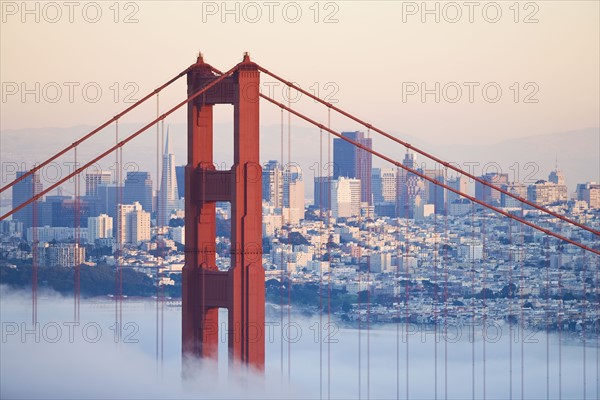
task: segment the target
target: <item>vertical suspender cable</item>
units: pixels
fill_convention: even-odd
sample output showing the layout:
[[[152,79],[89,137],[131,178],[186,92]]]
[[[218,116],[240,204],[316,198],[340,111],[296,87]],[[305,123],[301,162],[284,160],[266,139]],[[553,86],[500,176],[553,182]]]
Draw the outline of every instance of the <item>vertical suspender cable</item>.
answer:
[[[558,357],[559,361],[558,370],[558,387],[559,389],[558,398],[562,400],[562,328],[563,299],[562,282],[562,274],[561,270],[562,266],[562,261],[563,243],[557,241],[558,247],[558,295],[559,299],[558,318]],[[562,233],[562,229],[559,228],[559,232]],[[559,226],[562,227],[562,224],[559,223]]]
[[[160,255],[157,260],[156,279],[156,336],[157,337],[156,342],[157,360],[160,364],[161,355],[160,350],[161,335],[160,328],[160,321],[161,317],[160,306],[161,302],[160,277],[160,271],[165,253],[165,244],[164,240],[170,218],[170,213],[169,196],[165,186],[165,192],[163,195],[162,217],[161,232],[162,240],[159,241],[159,248],[157,249]],[[165,147],[164,120],[161,120],[161,146],[164,150],[162,162],[162,174],[169,173],[165,171],[165,154],[168,158]],[[168,182],[169,177],[167,176],[164,182]],[[204,289],[202,292],[205,293]]]
[[[473,328],[471,332],[471,336],[469,339],[471,342],[471,350],[472,372],[471,380],[472,388],[472,399],[475,400],[475,334],[474,332],[476,311],[475,310],[475,256],[476,242],[477,244],[475,233],[475,203],[472,203],[471,220],[471,238],[472,242],[470,248],[470,256],[471,260],[470,264],[471,268],[471,305],[472,309],[471,320],[471,324]]]
[[[545,289],[545,314],[546,348],[546,399],[549,400],[550,398],[550,336],[549,332],[550,328],[549,320],[550,300],[550,278],[549,274],[550,264],[550,256],[549,237],[547,234],[545,237],[545,268],[546,272],[545,277],[546,282]]]
[[[163,372],[164,350],[164,285],[161,285],[161,269],[163,268],[164,256],[164,246],[163,248],[163,253],[159,259],[159,264],[157,267],[157,274],[159,294],[158,298],[160,299],[160,308],[159,313],[160,329],[159,333],[160,343],[159,355],[160,353],[160,365],[161,377]],[[161,122],[161,132],[163,138],[164,136],[164,118]],[[167,223],[170,218],[166,218]]]
[[[483,400],[486,400],[486,337],[485,333],[487,318],[486,288],[487,272],[487,265],[486,260],[487,256],[486,251],[486,237],[487,233],[486,228],[486,210],[483,210],[481,217],[482,254],[482,263],[481,263],[483,272],[482,285],[481,308],[482,306],[482,359],[483,363],[482,374],[483,375],[482,384],[483,395],[482,396]]]
[[[160,151],[162,147],[162,144],[160,140],[160,124],[157,120],[156,127],[156,185],[157,189],[155,217],[156,225],[155,224],[156,232],[156,241],[157,259],[158,261],[159,238],[161,219],[161,182],[160,159]],[[156,297],[155,336],[155,351],[156,373],[159,374],[159,346],[158,313],[158,282],[156,276],[158,272],[158,266],[157,264],[155,277],[154,279],[156,287]],[[157,119],[160,114],[160,102],[159,95],[157,92],[156,99],[156,109]]]
[[[164,309],[165,303],[164,305],[165,300],[164,285],[161,285],[161,302],[160,319],[161,323],[160,330],[160,355],[161,377],[163,372],[164,356]],[[161,122],[162,129],[164,133],[164,118]],[[161,267],[164,259],[161,258]],[[178,199],[178,193],[176,198]]]
[[[82,261],[79,256],[80,252],[80,176],[76,175],[74,179],[75,191],[74,211],[75,249],[75,254],[74,258],[75,262],[74,269],[74,321],[79,323],[80,289],[80,265]],[[78,169],[78,162],[77,155],[78,147],[74,146],[74,168]]]
[[[438,186],[434,184],[434,238],[433,253],[434,275],[434,285],[433,308],[434,336],[434,398],[437,400],[438,396],[438,354],[437,337],[438,333],[437,324],[438,282],[438,236],[437,215],[440,210],[437,209],[438,205]],[[439,164],[436,163],[436,167],[434,169],[435,176],[439,179]]]
[[[524,269],[523,271],[525,252],[524,235],[523,224],[519,224],[520,230],[520,236],[518,252],[519,260],[520,279],[519,290],[520,312],[519,322],[520,324],[520,357],[521,355],[520,376],[521,384],[520,388],[521,399],[524,399],[524,344],[525,340],[524,331],[524,297],[523,293],[524,287]],[[521,215],[524,216],[524,208],[521,203]]]
[[[362,255],[362,250],[359,246],[358,251],[358,281],[357,292],[358,314],[358,369],[357,367],[358,377],[357,381],[358,385],[358,394],[357,398],[360,400],[361,398],[362,390],[361,386],[362,382],[362,364],[361,366],[362,358],[362,328],[361,324],[362,320],[362,304],[361,297],[362,277],[362,273],[360,265],[360,259]],[[360,242],[361,213],[360,206],[360,201],[359,203],[358,225],[359,227],[359,244]],[[353,251],[354,249],[350,250]]]
[[[404,176],[402,192],[404,196],[404,214],[405,232],[404,243],[405,247],[404,251],[405,269],[405,322],[404,322],[406,338],[405,357],[405,383],[406,399],[410,399],[409,392],[409,336],[408,331],[410,318],[409,309],[409,295],[410,275],[408,255],[410,246],[409,237],[409,175],[408,173],[404,172]],[[408,153],[408,148],[406,148],[406,152]]]
[[[327,150],[328,160],[327,166],[328,164],[327,205],[327,228],[328,244],[331,232],[331,207],[332,203],[331,194],[331,182],[333,167],[331,163],[331,135],[328,135],[328,146]],[[328,245],[327,248],[329,267],[327,290],[327,305],[328,309],[327,318],[327,326],[328,338],[331,337],[331,260],[330,246]],[[327,340],[327,351],[328,379],[327,398],[331,399],[331,351],[330,344],[331,340]],[[331,108],[328,106],[328,115],[327,128],[331,130]]]
[[[600,320],[600,303],[598,300],[600,280],[600,257],[596,257],[596,263],[594,285],[594,300],[596,303],[596,318],[593,325],[593,331],[595,334],[594,340],[596,343],[596,398],[600,398],[600,336],[598,333],[598,324]]]
[[[446,202],[444,212],[444,225],[445,243],[443,251],[444,286],[444,335],[443,333],[444,341],[444,398],[448,399],[448,345],[447,334],[448,322],[448,249],[449,245],[448,224],[448,202]],[[445,176],[448,177],[448,168],[445,166]]]
[[[290,268],[291,259],[293,246],[290,241],[291,225],[291,212],[290,195],[291,171],[291,112],[288,112],[288,163],[287,168],[283,169],[287,171],[287,182],[288,188],[287,192],[288,218],[288,231],[287,229],[288,244],[290,251],[287,256],[288,294],[288,327],[291,323],[291,292],[292,280]],[[291,380],[291,341],[288,339],[288,384]],[[288,108],[291,108],[291,87],[288,86]],[[284,177],[284,184],[286,181]]]
[[[372,252],[370,251],[368,255],[367,262],[367,333],[366,331],[367,337],[367,399],[370,399],[370,311],[371,313],[370,307],[371,303],[370,294],[371,290],[370,289],[370,260]],[[367,197],[367,237],[368,243],[370,243],[371,235],[371,226],[369,220],[371,216],[370,213],[370,207],[371,199]],[[370,129],[368,129],[367,138],[370,139]],[[366,194],[371,195],[371,186]],[[366,174],[371,174],[370,169]],[[362,166],[361,169],[365,169]]]
[[[38,202],[34,201],[31,205],[31,215],[33,240],[32,247],[32,324],[35,329],[37,325],[37,307],[38,303],[37,298],[38,274],[38,229],[37,225],[38,215]],[[39,175],[33,174],[31,181],[31,191],[32,195],[36,195],[36,181]]]
[[[124,201],[124,190],[123,167],[123,148],[122,145],[119,149],[119,184],[118,189],[121,203],[125,202]],[[123,284],[123,264],[119,274],[119,284],[120,286],[119,291],[120,295],[119,302],[119,319],[121,328],[123,324],[123,301],[124,297]]]
[[[319,334],[317,335],[319,342],[319,399],[323,399],[323,342],[322,338],[323,324],[323,298],[322,294],[323,278],[323,273],[322,269],[323,261],[323,209],[323,157],[323,133],[322,129],[319,129],[319,146],[318,180],[319,198],[317,199],[315,195],[312,197],[315,197],[314,202],[319,204],[319,224],[320,228],[319,235],[319,300]],[[315,180],[317,180],[317,172],[315,172]]]
[[[117,150],[119,159],[118,164],[118,184],[117,188],[119,199],[119,203],[123,204],[123,180],[122,176],[123,166],[123,148],[122,146]],[[119,281],[119,326],[122,330],[122,326],[123,300],[123,265],[122,263],[118,273]],[[118,121],[116,122],[117,130],[117,137],[118,135]]]
[[[402,256],[400,243],[401,241],[400,220],[398,217],[397,222],[397,233],[396,231],[397,240],[396,244],[397,248],[396,267],[394,281],[394,293],[396,313],[396,400],[400,400],[400,316],[400,261]],[[398,178],[399,170],[397,167],[396,172],[396,184],[398,184]],[[398,193],[398,187],[396,187],[396,198]],[[397,199],[396,202],[398,204]]]
[[[587,288],[587,264],[586,253],[582,248],[582,262],[583,266],[582,273],[583,288],[582,289],[583,293],[582,304],[582,337],[583,357],[582,361],[583,367],[583,399],[586,400],[586,385],[587,381],[586,372],[586,326]]]
[[[126,232],[123,231],[124,218],[126,219],[125,213],[121,204],[120,192],[119,187],[120,183],[119,176],[119,171],[121,167],[119,157],[119,146],[115,151],[115,206],[117,221],[117,239],[116,252],[117,256],[115,262],[115,325],[116,337],[118,338],[117,343],[120,343],[120,340],[122,332],[121,320],[119,319],[120,311],[120,298],[122,294],[120,290],[120,280],[123,244]],[[115,143],[119,144],[119,121],[115,120]]]
[[[509,221],[509,227],[508,231],[509,235],[509,281],[507,293],[508,311],[509,339],[509,398],[512,400],[513,388],[513,362],[512,358],[513,354],[513,348],[512,343],[514,338],[513,327],[512,304],[512,300],[513,296],[512,289],[513,281],[512,283],[513,271],[513,263],[514,259],[513,255],[514,251],[513,247],[512,230],[512,218]]]
[[[279,173],[277,178],[282,180],[282,182],[277,182],[277,185],[282,187],[281,194],[281,199],[279,196],[279,188],[277,188],[277,200],[279,204],[281,215],[281,219],[280,238],[282,238],[285,221],[283,205],[283,196],[284,162],[284,111],[281,107],[280,114],[280,155],[281,163],[280,161],[281,177],[279,178]],[[285,246],[280,246],[280,324],[281,328],[280,369],[282,384],[283,382],[284,358],[284,343],[283,322],[284,318],[283,303],[283,289],[285,277],[284,274],[284,255],[287,250]]]

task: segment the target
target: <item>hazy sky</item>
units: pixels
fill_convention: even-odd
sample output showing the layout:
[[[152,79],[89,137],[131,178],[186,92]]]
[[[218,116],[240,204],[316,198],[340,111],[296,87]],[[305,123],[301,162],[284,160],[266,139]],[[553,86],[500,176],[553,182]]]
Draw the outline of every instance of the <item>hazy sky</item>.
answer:
[[[120,2],[79,2],[71,9],[60,2],[51,4],[31,2],[27,14],[21,2],[1,1],[0,70],[2,84],[1,129],[98,125],[127,106],[126,95],[137,100],[194,62],[200,49],[208,62],[225,71],[240,60],[244,51],[249,51],[253,59],[265,67],[312,90],[378,126],[441,143],[492,143],[511,138],[599,126],[599,3],[595,1],[556,1],[520,2],[516,8],[512,2],[478,2],[472,9],[463,2],[447,3],[427,2],[428,10],[439,9],[439,23],[435,14],[424,14],[421,2],[281,2],[227,3],[228,14],[222,2],[163,1]],[[185,87],[184,79],[161,97],[161,111],[183,98]],[[155,100],[125,121],[142,123],[155,115]],[[278,123],[279,111],[266,103],[262,109],[262,124]],[[342,131],[360,128],[353,124],[334,116],[333,127]],[[326,111],[308,102],[301,107],[323,121]],[[438,82],[440,101],[436,104],[434,92],[421,99],[421,88],[434,89]],[[226,107],[218,113],[217,122],[231,118]],[[176,113],[169,122],[184,122],[185,113]],[[281,86],[274,96],[281,98]],[[24,88],[32,91],[22,97]],[[263,82],[273,81],[263,75]]]

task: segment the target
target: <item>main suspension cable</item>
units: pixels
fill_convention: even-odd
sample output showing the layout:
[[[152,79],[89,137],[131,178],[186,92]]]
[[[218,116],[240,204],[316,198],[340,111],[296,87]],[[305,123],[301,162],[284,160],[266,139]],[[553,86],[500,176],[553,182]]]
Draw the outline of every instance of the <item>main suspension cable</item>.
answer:
[[[389,162],[396,166],[450,191],[458,195],[507,217],[522,223],[544,233],[598,255],[600,255],[600,251],[587,246],[583,244],[535,224],[524,219],[511,214],[498,207],[488,204],[472,196],[462,192],[436,180],[387,156],[370,148],[348,138],[299,112],[294,110],[275,100],[261,93],[261,97],[281,108],[290,112],[304,120],[355,146],[372,154],[379,158]]]
[[[118,148],[123,146],[145,131],[177,110],[206,92],[232,74],[239,68],[238,64],[221,76],[217,78],[206,86],[173,107],[125,139],[116,144],[81,167],[68,174],[58,181],[23,203],[0,217],[0,220],[3,220],[17,212],[33,202],[39,199],[49,192],[62,184],[68,180],[84,171],[96,162],[110,154]]]
[[[416,147],[366,122],[320,98],[296,85],[292,82],[288,81],[268,70],[258,65],[259,71],[263,72],[316,101],[352,120],[403,146],[420,154],[475,181],[514,199],[520,202],[528,205],[538,210],[569,223],[596,235],[600,235],[600,231],[594,229],[569,218],[554,212],[546,208],[499,187],[458,167]]]
[[[50,163],[87,140],[114,122],[118,121],[120,118],[136,108],[154,95],[156,95],[171,84],[188,73],[192,66],[190,66],[165,83],[136,102],[127,108],[85,135],[38,165],[0,189],[0,193],[1,193],[32,174],[43,168]]]

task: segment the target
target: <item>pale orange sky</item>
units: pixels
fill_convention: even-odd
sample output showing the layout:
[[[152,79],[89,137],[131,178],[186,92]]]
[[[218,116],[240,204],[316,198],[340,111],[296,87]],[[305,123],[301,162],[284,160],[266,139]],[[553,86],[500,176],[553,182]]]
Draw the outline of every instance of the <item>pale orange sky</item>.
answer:
[[[99,124],[126,107],[122,97],[129,93],[124,84],[131,82],[140,90],[135,97],[139,98],[194,62],[198,50],[202,50],[207,61],[223,71],[239,61],[244,51],[249,51],[254,61],[306,88],[319,86],[321,95],[331,94],[334,87],[338,89],[333,98],[339,106],[387,130],[407,133],[442,143],[493,143],[510,138],[599,126],[599,88],[600,60],[599,1],[540,1],[520,4],[519,23],[514,22],[513,2],[497,2],[502,12],[499,22],[491,23],[484,19],[483,6],[492,2],[482,1],[473,14],[474,22],[470,24],[464,2],[459,2],[463,15],[457,23],[450,23],[456,12],[441,2],[440,22],[436,23],[431,15],[423,24],[420,11],[415,15],[402,14],[422,2],[321,2],[316,24],[313,2],[279,2],[273,13],[273,23],[269,22],[266,2],[256,2],[263,15],[256,24],[246,20],[255,17],[254,10],[243,2],[239,3],[239,23],[235,22],[236,14],[222,15],[221,2],[174,2],[148,1],[120,3],[119,23],[114,22],[113,2],[97,2],[103,14],[97,23],[85,22],[82,9],[86,1],[73,11],[74,22],[69,24],[67,7],[62,7],[62,17],[57,23],[50,23],[56,12],[40,3],[40,23],[35,23],[33,15],[22,15],[21,2],[3,2],[0,47],[0,72],[3,89],[23,84],[31,88],[56,82],[63,90],[61,99],[54,104],[42,98],[39,103],[29,94],[22,103],[20,93],[9,95],[3,90],[0,128],[6,129]],[[402,100],[403,88],[411,82],[428,84],[458,82],[464,90],[457,104],[442,100],[436,104],[431,94],[423,104],[418,95]],[[185,84],[184,79],[161,97],[161,109],[184,98]],[[496,104],[483,100],[481,86],[494,81],[502,90],[502,96]],[[86,102],[80,89],[89,82],[102,88],[102,95],[97,103]],[[127,122],[145,122],[155,115],[156,102],[152,102],[130,118]],[[266,125],[279,122],[279,111],[264,103],[262,123]],[[468,101],[468,89],[463,82],[479,82],[473,104]],[[327,113],[308,102],[303,108],[322,120]],[[338,118],[333,126],[341,131],[360,128]],[[69,101],[66,82],[77,82],[73,102]],[[539,103],[523,103],[524,97],[535,88],[539,89],[533,97]],[[514,103],[512,86],[517,81],[520,87],[519,102]],[[127,24],[121,21],[132,11],[138,22]],[[295,24],[284,19],[293,19],[296,8],[302,11],[301,19]],[[170,118],[171,122],[184,122],[184,115],[181,111]],[[532,12],[538,23],[524,23],[523,19]],[[323,19],[331,12],[337,23],[324,23]],[[113,101],[116,81],[121,97],[118,102]],[[229,119],[230,113],[223,111],[218,114],[217,120]],[[493,18],[496,11],[488,6],[488,16]],[[95,17],[90,7],[88,17]]]

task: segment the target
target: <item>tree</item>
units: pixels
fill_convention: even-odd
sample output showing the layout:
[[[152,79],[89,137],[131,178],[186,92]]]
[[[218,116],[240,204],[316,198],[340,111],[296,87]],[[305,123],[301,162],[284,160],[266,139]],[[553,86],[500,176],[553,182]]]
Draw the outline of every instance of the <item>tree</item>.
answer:
[[[365,303],[369,301],[369,292],[368,290],[358,291],[358,301],[362,303]]]
[[[169,222],[169,227],[181,227],[185,226],[185,220],[181,218],[171,218]]]
[[[344,300],[342,304],[342,311],[346,313],[350,311],[352,307],[352,305],[349,301],[345,300]]]
[[[499,297],[509,298],[513,298],[516,296],[517,292],[517,286],[513,283],[508,283],[510,284],[506,285],[501,289]]]
[[[480,291],[480,293],[475,297],[479,298],[484,299],[482,298],[488,299],[492,299],[496,297],[494,292],[490,289],[489,288],[485,288]]]

